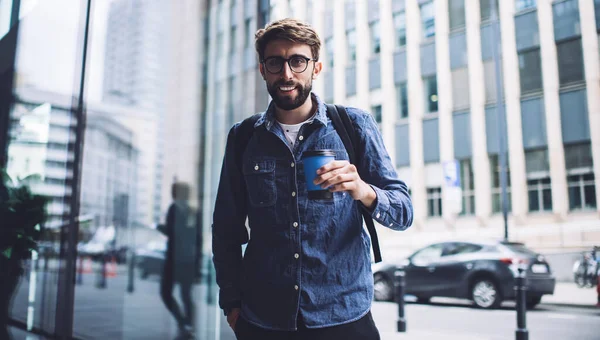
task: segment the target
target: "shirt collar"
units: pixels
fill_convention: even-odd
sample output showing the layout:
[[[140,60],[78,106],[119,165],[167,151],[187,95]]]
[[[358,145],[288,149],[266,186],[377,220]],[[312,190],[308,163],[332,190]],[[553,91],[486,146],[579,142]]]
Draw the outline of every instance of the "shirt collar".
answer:
[[[274,126],[276,122],[275,111],[275,105],[272,99],[267,109],[255,123],[255,128],[263,124],[265,124],[266,129],[269,130]],[[311,92],[311,97],[317,104],[317,110],[315,114],[306,123],[311,123],[315,120],[325,126],[327,125],[327,118],[326,107],[325,103],[321,100],[319,96]]]

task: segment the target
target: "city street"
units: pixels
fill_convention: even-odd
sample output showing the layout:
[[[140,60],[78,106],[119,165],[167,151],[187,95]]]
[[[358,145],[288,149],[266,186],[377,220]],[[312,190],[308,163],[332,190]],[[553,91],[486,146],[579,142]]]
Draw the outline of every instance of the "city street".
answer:
[[[95,274],[84,274],[83,284],[76,287],[75,317],[75,335],[82,339],[175,339],[177,335],[175,323],[163,305],[159,293],[159,279],[155,276],[143,281],[136,276],[134,293],[127,293],[127,272],[125,266],[119,266],[117,277],[107,279],[107,288],[101,289],[95,286]],[[516,316],[513,303],[507,302],[498,310],[480,310],[471,307],[468,301],[451,299],[433,298],[431,304],[425,305],[408,302],[406,306],[407,333],[396,333],[397,303],[375,302],[372,311],[383,340],[404,339],[428,339],[442,335],[445,339],[478,340],[514,339]],[[600,309],[593,306],[595,294],[594,289],[581,289],[570,283],[562,283],[557,286],[555,295],[545,297],[536,309],[527,313],[527,324],[531,339],[559,339],[600,340]],[[199,312],[196,318],[198,326],[197,339],[205,339],[217,329],[221,330],[220,340],[235,340],[219,308],[215,306],[215,298],[207,294],[207,286],[203,284],[194,287],[194,301]],[[25,322],[27,306],[21,302],[13,305],[13,315],[24,316],[19,321]],[[26,301],[28,281],[23,280],[15,302]],[[23,332],[15,331],[15,340],[26,339]],[[179,290],[177,286],[174,290],[174,296],[179,299]],[[38,272],[39,285],[43,276]]]
[[[437,299],[432,299],[432,304],[428,305],[414,304],[406,304],[407,333],[396,333],[397,304],[379,302],[374,304],[373,309],[374,318],[382,336],[382,340],[409,339],[432,339],[436,338],[470,340],[503,340],[515,338],[516,322],[516,313],[514,309],[514,304],[506,303],[500,310],[481,310],[470,307],[467,303],[455,301],[451,302],[437,303]],[[530,340],[544,339],[559,339],[596,340],[600,339],[600,309],[594,309],[590,307],[569,307],[554,305],[541,304],[535,310],[527,312],[527,326]]]

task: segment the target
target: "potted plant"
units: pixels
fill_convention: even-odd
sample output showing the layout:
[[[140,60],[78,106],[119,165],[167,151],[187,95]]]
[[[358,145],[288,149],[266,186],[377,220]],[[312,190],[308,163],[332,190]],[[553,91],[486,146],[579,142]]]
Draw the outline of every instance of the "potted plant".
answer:
[[[37,244],[42,234],[42,225],[46,215],[45,207],[48,200],[46,197],[32,193],[28,184],[39,180],[39,176],[30,176],[16,183],[11,180],[5,170],[1,170],[2,180],[0,184],[0,339],[8,338],[8,333],[6,328],[12,296],[24,271],[25,260],[30,259],[32,250],[37,250]]]

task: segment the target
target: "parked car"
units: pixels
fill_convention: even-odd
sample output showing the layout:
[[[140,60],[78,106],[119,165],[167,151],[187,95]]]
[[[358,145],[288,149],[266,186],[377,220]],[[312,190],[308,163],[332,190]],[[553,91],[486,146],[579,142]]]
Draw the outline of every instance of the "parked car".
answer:
[[[143,279],[147,278],[151,275],[162,275],[163,268],[166,255],[167,242],[165,241],[154,241],[149,243],[144,247],[136,250],[135,261],[141,277]]]
[[[503,300],[514,300],[516,296],[514,291],[515,277],[520,267],[527,272],[527,308],[533,308],[540,303],[543,295],[553,294],[556,281],[544,256],[529,249],[522,243],[499,241],[479,242],[453,241],[433,244],[416,251],[400,265],[406,273],[406,294],[416,296],[418,302],[427,302],[434,296],[470,299],[479,308],[498,308]],[[393,288],[395,265],[374,266],[375,299],[384,300],[394,300]]]

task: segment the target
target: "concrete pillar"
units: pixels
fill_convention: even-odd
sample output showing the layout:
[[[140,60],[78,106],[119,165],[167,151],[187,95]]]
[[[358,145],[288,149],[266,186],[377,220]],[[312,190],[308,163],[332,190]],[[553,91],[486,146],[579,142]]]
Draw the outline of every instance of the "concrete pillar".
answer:
[[[586,79],[588,111],[594,171],[596,178],[595,184],[596,194],[597,209],[600,213],[600,60],[594,2],[593,0],[579,0],[580,18],[585,74]]]
[[[515,22],[514,20],[515,6],[514,0],[504,0],[499,2],[500,6],[500,28],[502,39],[502,54],[504,89],[506,104],[505,108],[507,125],[508,149],[508,157],[510,169],[512,213],[517,223],[521,223],[528,212],[528,194],[526,177],[525,156],[523,146],[522,126],[520,100],[520,79],[518,57],[516,47]]]
[[[370,112],[369,89],[369,61],[371,54],[370,30],[368,20],[368,0],[355,1],[356,33],[357,48],[356,55],[356,92],[357,100],[355,101],[355,105]]]
[[[307,13],[307,18],[311,17],[312,21],[312,25],[321,39],[321,44],[320,55],[319,59],[323,64],[323,71],[329,71],[333,72],[333,70],[326,70],[326,50],[324,36],[324,2],[320,1],[312,1],[312,13]],[[321,74],[313,83],[313,92],[320,96],[321,99],[324,100],[324,78],[322,72]]]
[[[484,79],[484,71],[481,53],[481,31],[480,4],[479,0],[465,0],[466,30],[468,54],[470,97],[470,118],[472,138],[472,163],[474,179],[475,202],[475,213],[481,224],[486,225],[491,212],[491,177],[489,159],[487,151],[485,112],[485,104],[486,100],[485,96]]]
[[[435,4],[435,22],[436,34],[435,38],[436,44],[436,63],[437,73],[438,95],[439,100],[438,102],[440,149],[440,158],[441,162],[449,161],[454,159],[453,128],[452,112],[453,110],[452,83],[450,63],[449,38],[449,19],[448,0],[437,0]]]
[[[409,102],[409,120],[410,162],[412,174],[411,179],[412,184],[411,189],[414,212],[414,222],[417,227],[423,226],[427,218],[427,199],[424,178],[424,172],[425,170],[423,152],[423,129],[424,95],[423,82],[421,74],[420,46],[422,34],[422,26],[420,16],[420,11],[418,0],[406,0],[407,54],[408,90]]]
[[[548,142],[553,209],[554,214],[561,220],[565,218],[568,211],[568,195],[566,179],[565,160],[561,124],[559,92],[559,79],[557,59],[557,54],[554,33],[552,4],[552,0],[538,0],[538,18],[540,38],[540,50],[542,67],[544,99]]]
[[[395,163],[396,154],[395,149],[395,128],[398,115],[398,100],[395,88],[394,77],[394,73],[389,70],[394,70],[393,59],[393,55],[395,48],[394,34],[381,34],[381,50],[380,54],[381,76],[381,88],[384,100],[382,102],[382,131],[384,142],[392,160]],[[392,19],[392,0],[381,0],[379,4],[380,8],[380,24],[381,32],[394,32],[394,27]]]
[[[347,48],[345,26],[345,15],[335,15],[335,13],[344,13],[345,11],[343,1],[335,1],[333,7],[333,16],[334,24],[333,26],[334,34],[333,38],[335,46],[335,51],[339,52],[334,55],[335,60],[334,67],[334,102],[337,104],[344,104],[346,100],[346,93],[345,70],[347,63]]]

